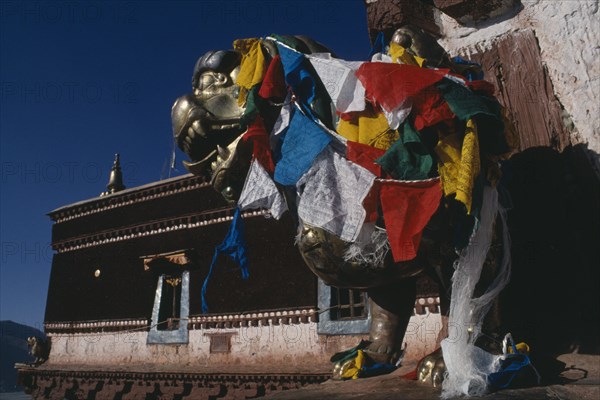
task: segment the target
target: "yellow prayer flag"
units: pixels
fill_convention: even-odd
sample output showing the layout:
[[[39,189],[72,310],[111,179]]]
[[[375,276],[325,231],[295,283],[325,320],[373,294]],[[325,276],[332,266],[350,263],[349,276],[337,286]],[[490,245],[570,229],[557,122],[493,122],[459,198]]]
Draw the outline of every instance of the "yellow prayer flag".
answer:
[[[261,45],[262,39],[239,39],[233,42],[234,49],[240,52],[242,56],[239,73],[236,82],[241,88],[237,103],[242,104],[245,102],[248,90],[260,83],[263,79],[267,69],[265,57]]]
[[[392,58],[392,62],[396,64],[399,60],[400,63],[410,65],[422,67],[426,60],[418,56],[410,54],[404,47],[396,43],[392,42],[389,48],[389,54]]]
[[[438,157],[439,163],[438,169],[445,196],[455,194],[456,200],[462,202],[465,206],[469,214],[471,213],[472,199],[472,195],[475,179],[480,174],[480,158],[478,136],[476,123],[470,118],[466,124],[465,133],[463,139],[457,134],[451,134],[439,140],[436,146],[435,151]]]
[[[342,379],[356,379],[359,377],[359,373],[363,366],[365,361],[365,357],[362,350],[358,350],[355,359],[349,361],[342,366],[343,371],[341,375]]]
[[[390,129],[387,119],[383,113],[362,112],[357,119],[357,123],[341,119],[336,130],[339,134],[349,140],[368,145],[379,149],[386,150],[397,140],[399,136],[397,131]]]

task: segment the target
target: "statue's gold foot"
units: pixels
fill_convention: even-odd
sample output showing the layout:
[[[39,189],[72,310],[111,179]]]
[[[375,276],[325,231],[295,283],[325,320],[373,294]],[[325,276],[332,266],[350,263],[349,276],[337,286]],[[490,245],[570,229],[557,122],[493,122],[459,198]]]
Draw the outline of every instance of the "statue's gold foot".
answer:
[[[446,370],[446,368],[441,348],[426,356],[418,363],[417,370],[417,381],[428,384],[438,388],[442,384]]]
[[[364,351],[367,356],[375,363],[386,363],[394,365],[398,362],[402,354],[402,351],[397,349],[397,346],[388,342],[381,341],[377,341],[370,344]]]

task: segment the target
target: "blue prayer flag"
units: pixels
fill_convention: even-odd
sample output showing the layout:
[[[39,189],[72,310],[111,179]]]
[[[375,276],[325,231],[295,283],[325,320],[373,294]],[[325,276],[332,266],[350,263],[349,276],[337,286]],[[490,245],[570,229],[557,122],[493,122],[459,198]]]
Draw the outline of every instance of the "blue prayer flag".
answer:
[[[303,54],[284,46],[278,44],[278,51],[283,65],[286,83],[291,87],[295,95],[303,102],[309,104],[313,102],[315,94],[315,79],[311,72],[310,62],[305,58]]]
[[[274,180],[283,185],[295,185],[302,175],[308,171],[314,160],[332,140],[332,137],[321,127],[298,110],[295,110],[290,122],[281,151],[281,158],[275,168]]]
[[[201,292],[202,304],[202,313],[208,313],[208,308],[205,296],[209,280],[211,276],[219,255],[223,253],[231,257],[240,267],[243,279],[249,278],[247,254],[247,245],[244,232],[244,225],[240,209],[236,208],[233,219],[228,232],[224,240],[215,250],[210,267],[209,272],[204,281]]]
[[[383,32],[379,32],[374,42],[371,50],[367,58],[369,60],[371,60],[372,56],[378,53],[384,53],[385,51],[385,39],[384,34]]]

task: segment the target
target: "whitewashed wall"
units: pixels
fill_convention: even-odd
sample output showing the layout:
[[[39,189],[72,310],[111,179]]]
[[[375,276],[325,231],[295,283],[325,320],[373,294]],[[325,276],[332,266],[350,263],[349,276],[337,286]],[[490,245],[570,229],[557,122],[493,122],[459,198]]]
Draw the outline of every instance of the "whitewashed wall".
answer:
[[[113,333],[50,334],[52,347],[49,364],[72,364],[90,366],[99,365],[172,364],[183,366],[255,366],[267,369],[271,365],[291,365],[301,368],[312,368],[316,365],[327,366],[332,354],[355,346],[360,340],[361,336],[344,335],[318,335],[316,322],[273,325],[227,329],[198,329],[189,331],[189,345],[146,345],[147,332]],[[441,326],[440,313],[427,313],[413,316],[410,321],[404,341],[406,345],[405,360],[417,360],[435,349],[437,336]],[[210,353],[210,334],[233,333],[230,353]]]
[[[600,151],[600,24],[599,4],[597,0],[522,0],[523,10],[514,17],[501,21],[502,17],[489,21],[476,28],[463,27],[450,17],[440,12],[439,21],[444,37],[439,43],[454,56],[461,50],[476,52],[484,50],[491,45],[493,39],[506,33],[528,28],[534,30],[539,43],[542,59],[546,65],[557,97],[571,116],[577,131],[571,139],[572,143],[587,143],[590,150],[594,151],[597,158]]]

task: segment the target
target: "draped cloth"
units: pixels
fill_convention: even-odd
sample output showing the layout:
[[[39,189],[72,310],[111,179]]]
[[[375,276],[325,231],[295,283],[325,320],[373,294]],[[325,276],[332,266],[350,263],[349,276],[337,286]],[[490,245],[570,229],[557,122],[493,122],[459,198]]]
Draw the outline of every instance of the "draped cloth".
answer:
[[[354,242],[358,236],[365,219],[366,213],[362,203],[372,187],[375,177],[371,172],[347,160],[328,147],[319,155],[310,169],[298,182],[297,188],[300,195],[300,200],[298,208],[298,215],[304,222],[321,228],[340,237],[343,241]]]
[[[464,86],[450,79],[450,76],[435,85],[440,91],[442,96],[458,119],[465,122],[471,119],[475,121],[481,133],[479,139],[482,151],[494,155],[500,155],[509,152],[511,149],[507,142],[505,131],[505,126],[501,106],[495,98],[490,97],[476,93]]]
[[[466,87],[446,78],[435,86],[440,90],[443,97],[448,103],[453,113],[460,119],[465,121],[476,115],[487,115],[496,118],[502,118],[499,114],[499,109],[495,106],[495,102],[491,101],[484,96],[479,95],[470,90]]]
[[[376,164],[375,160],[384,155],[385,151],[368,145],[352,141],[347,141],[346,158],[351,161],[365,168],[378,177],[383,177],[383,171],[380,165]]]
[[[415,129],[419,131],[427,127],[435,125],[443,121],[453,120],[455,116],[448,104],[442,97],[440,91],[434,86],[432,86],[427,88],[413,98],[412,109]]]
[[[270,144],[272,152],[272,157],[275,162],[279,161],[281,157],[281,145],[291,121],[291,117],[293,113],[292,94],[288,92],[283,105],[270,133]]]
[[[287,88],[284,75],[283,67],[280,56],[276,55],[271,61],[266,72],[261,86],[258,95],[264,99],[277,98],[284,98],[287,93]]]
[[[349,120],[340,119],[337,129],[339,134],[349,140],[371,146],[379,149],[386,150],[398,139],[398,133],[391,129],[384,113],[381,113],[368,108],[363,112],[355,114],[349,114],[355,116]]]
[[[395,262],[407,261],[416,258],[423,230],[439,206],[442,193],[439,178],[425,181],[394,181],[388,180],[380,181],[380,200],[384,219],[393,257]]]
[[[363,62],[354,62],[333,58],[328,53],[316,55],[306,55],[325,87],[337,111],[343,113],[361,111],[365,109],[365,90],[362,84],[355,75],[355,71],[361,66]]]
[[[284,71],[286,83],[290,86],[295,94],[299,97],[300,101],[308,104],[312,103],[315,97],[315,80],[309,68],[310,64],[303,54],[284,45],[279,44],[277,45]]]
[[[265,129],[262,117],[259,115],[251,126],[250,125],[247,131],[242,138],[245,142],[252,142],[253,156],[254,159],[259,161],[264,168],[269,174],[273,174],[275,167],[273,162],[269,135]]]
[[[457,134],[452,134],[440,139],[435,149],[438,159],[438,169],[445,195],[448,196],[454,194],[456,199],[464,204],[467,210],[470,215],[472,210],[473,191],[475,184],[475,180],[480,172],[480,163],[479,142],[478,138],[477,127],[474,121],[471,119],[467,122],[464,137],[462,138]]]
[[[411,54],[407,49],[400,45],[395,42],[390,43],[389,54],[391,57],[393,63],[398,63],[411,65],[415,66],[422,67],[426,60],[423,58]]]
[[[412,100],[406,100],[393,110],[392,111],[388,111],[384,109],[382,111],[387,121],[390,128],[394,130],[398,128],[406,119],[410,114],[412,110]]]
[[[254,39],[239,39],[234,41],[233,46],[235,50],[239,51],[242,55],[240,70],[237,77],[236,82],[240,87],[240,94],[238,98],[238,104],[244,104],[250,89],[261,82],[266,72],[266,62],[262,48],[260,39],[252,38]]]
[[[290,93],[288,93],[283,105],[277,118],[274,124],[270,135],[271,137],[271,145],[272,149],[275,149],[275,145],[279,140],[282,134],[286,131],[289,126],[291,118],[293,111],[293,107]]]
[[[367,59],[370,59],[375,55],[379,53],[384,53],[386,48],[385,41],[385,36],[383,32],[379,32],[367,57]]]
[[[356,75],[362,83],[365,88],[367,99],[381,105],[384,110],[391,112],[397,109],[411,97],[415,95],[425,88],[430,86],[441,80],[450,71],[447,69],[428,69],[410,65],[386,63],[382,62],[366,62],[357,70]]]
[[[252,209],[259,209],[264,208],[269,210],[271,214],[276,220],[280,219],[283,213],[288,209],[284,199],[271,178],[259,162],[256,159],[252,161],[242,192],[238,201],[238,205],[241,210]]]
[[[433,165],[433,158],[430,153],[428,148],[422,142],[419,134],[408,121],[403,124],[403,131],[400,137],[384,155],[375,161],[378,164],[395,179],[406,180],[421,180],[429,178],[429,174]]]
[[[224,254],[230,257],[240,266],[240,270],[242,275],[242,279],[248,279],[249,275],[248,268],[249,265],[247,257],[247,244],[245,238],[244,222],[241,216],[241,210],[237,207],[234,214],[232,223],[226,236],[222,243],[216,247],[208,273],[204,281],[201,292],[202,304],[202,313],[208,313],[208,305],[205,297],[209,281],[220,254]]]
[[[310,168],[318,154],[331,142],[332,138],[323,128],[307,117],[300,110],[295,110],[292,116],[282,147],[281,154],[281,158],[275,168],[275,181],[283,185],[295,185],[302,175]]]
[[[448,374],[442,385],[442,398],[446,399],[464,395],[479,396],[486,392],[489,376],[499,370],[500,355],[492,355],[474,344],[480,335],[484,318],[496,298],[510,280],[510,242],[506,220],[506,211],[498,204],[498,195],[497,190],[486,185],[484,192],[480,223],[469,244],[461,253],[454,266],[449,316],[449,335],[441,343]],[[474,297],[475,289],[493,239],[494,226],[497,214],[502,225],[502,257],[495,271],[496,277],[480,297]]]

